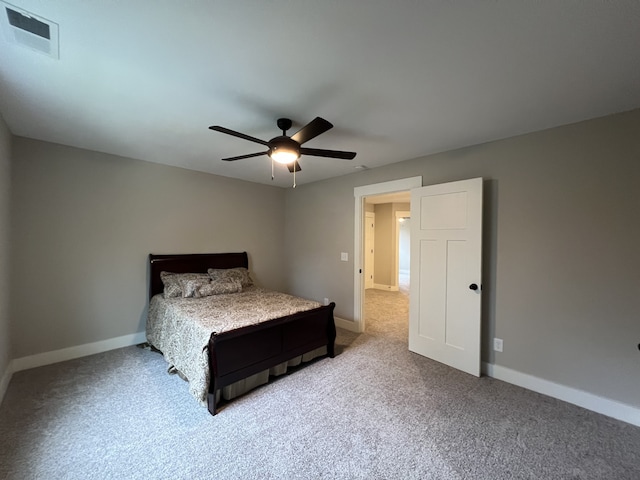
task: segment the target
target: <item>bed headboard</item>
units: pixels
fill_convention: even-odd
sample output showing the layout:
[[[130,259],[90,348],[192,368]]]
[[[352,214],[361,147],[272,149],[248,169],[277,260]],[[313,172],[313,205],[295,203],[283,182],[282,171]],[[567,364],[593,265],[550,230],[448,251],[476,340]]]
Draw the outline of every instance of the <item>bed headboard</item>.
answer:
[[[240,267],[248,268],[248,256],[246,252],[240,252],[236,253],[187,254],[171,254],[149,255],[150,271],[149,298],[158,293],[162,293],[164,289],[160,276],[161,271],[177,273],[206,273],[209,268],[213,268],[222,269]]]

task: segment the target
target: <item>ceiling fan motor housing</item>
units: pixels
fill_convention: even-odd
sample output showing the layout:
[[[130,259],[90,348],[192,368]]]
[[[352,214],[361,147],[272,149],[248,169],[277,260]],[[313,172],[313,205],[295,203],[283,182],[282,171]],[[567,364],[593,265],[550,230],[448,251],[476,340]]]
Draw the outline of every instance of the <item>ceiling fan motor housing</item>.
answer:
[[[287,118],[279,118],[277,121],[277,125],[279,129],[283,131],[283,135],[285,135],[287,130],[289,130],[292,126],[292,120],[291,120]]]

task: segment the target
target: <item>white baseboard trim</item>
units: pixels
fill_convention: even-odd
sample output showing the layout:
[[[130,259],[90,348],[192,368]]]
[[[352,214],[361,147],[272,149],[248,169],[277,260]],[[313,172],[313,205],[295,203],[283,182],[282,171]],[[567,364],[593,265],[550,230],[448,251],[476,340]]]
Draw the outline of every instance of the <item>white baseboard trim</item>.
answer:
[[[375,284],[374,282],[373,288],[376,289],[387,291],[399,291],[399,287],[397,286],[388,285],[380,284]]]
[[[29,369],[73,359],[104,352],[107,351],[146,342],[146,332],[139,332],[137,333],[123,336],[101,341],[81,345],[44,353],[18,358],[13,360],[13,372]]]
[[[14,371],[13,362],[14,361],[10,361],[7,367],[0,380],[0,405],[3,400]]]
[[[640,408],[636,407],[560,384],[553,382],[497,365],[483,362],[483,372],[488,376],[552,397],[625,422],[633,425],[640,426]]]
[[[349,331],[357,333],[361,333],[360,327],[359,323],[334,316],[334,319],[336,327],[342,328]]]

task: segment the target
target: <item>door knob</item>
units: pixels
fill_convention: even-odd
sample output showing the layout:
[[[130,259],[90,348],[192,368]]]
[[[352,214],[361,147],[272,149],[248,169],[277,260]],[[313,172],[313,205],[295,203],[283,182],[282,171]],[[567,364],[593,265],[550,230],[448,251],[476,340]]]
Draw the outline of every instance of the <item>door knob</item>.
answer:
[[[477,284],[473,283],[470,286],[469,284],[469,289],[476,291],[479,288]]]

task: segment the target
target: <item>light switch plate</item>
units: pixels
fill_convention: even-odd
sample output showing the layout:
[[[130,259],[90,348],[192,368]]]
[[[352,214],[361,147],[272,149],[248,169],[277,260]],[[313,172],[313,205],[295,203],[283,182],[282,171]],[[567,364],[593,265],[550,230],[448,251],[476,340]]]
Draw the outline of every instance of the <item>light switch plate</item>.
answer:
[[[341,261],[346,261],[344,262],[348,261],[348,253],[346,252],[341,252]]]

